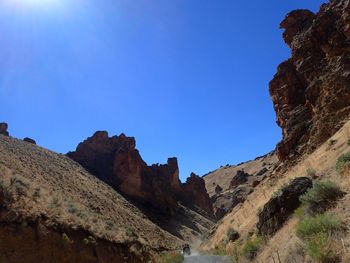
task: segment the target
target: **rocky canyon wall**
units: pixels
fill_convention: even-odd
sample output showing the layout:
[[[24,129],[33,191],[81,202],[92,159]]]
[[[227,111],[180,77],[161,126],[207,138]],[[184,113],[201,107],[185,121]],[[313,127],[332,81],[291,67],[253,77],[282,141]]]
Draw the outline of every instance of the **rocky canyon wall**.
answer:
[[[136,148],[136,143],[134,137],[128,137],[123,134],[116,136],[109,137],[107,132],[103,131],[99,131],[77,146],[76,151],[66,154],[71,158],[79,163],[91,173],[111,186],[126,196],[133,199],[149,208],[165,215],[174,215],[178,207],[178,202],[191,206],[196,206],[210,214],[214,213],[208,193],[205,188],[204,180],[200,177],[192,174],[185,184],[180,183],[178,163],[176,158],[169,158],[166,164],[161,165],[155,164],[149,166],[144,162]]]
[[[334,134],[350,116],[350,0],[337,0],[321,6],[320,11],[315,14],[307,10],[296,10],[288,14],[280,25],[284,30],[283,37],[286,43],[291,49],[291,58],[279,65],[277,72],[270,84],[270,92],[277,117],[277,123],[282,129],[283,140],[277,145],[277,153],[280,160],[293,159],[305,153],[310,153]]]

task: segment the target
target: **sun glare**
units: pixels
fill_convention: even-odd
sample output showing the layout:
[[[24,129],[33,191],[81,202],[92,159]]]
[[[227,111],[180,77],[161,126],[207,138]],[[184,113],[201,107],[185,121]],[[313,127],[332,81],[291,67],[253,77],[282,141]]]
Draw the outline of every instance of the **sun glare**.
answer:
[[[63,0],[3,0],[8,3],[7,4],[8,6],[18,8],[50,8],[58,5]]]

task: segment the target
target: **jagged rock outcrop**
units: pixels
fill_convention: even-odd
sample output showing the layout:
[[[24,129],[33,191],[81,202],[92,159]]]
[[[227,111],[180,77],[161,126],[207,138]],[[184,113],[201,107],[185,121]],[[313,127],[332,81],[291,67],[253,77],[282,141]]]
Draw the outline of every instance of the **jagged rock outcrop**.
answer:
[[[123,134],[116,136],[109,137],[107,132],[103,131],[98,131],[91,137],[79,144],[75,152],[71,152],[66,155],[79,163],[86,169],[97,177],[113,187],[113,188],[127,196],[151,209],[166,215],[173,215],[176,211],[178,207],[178,201],[196,206],[212,214],[212,207],[209,196],[205,189],[205,184],[203,179],[193,175],[188,180],[185,185],[180,183],[179,176],[178,162],[176,158],[169,158],[167,164],[162,165],[156,164],[149,166],[144,162],[136,148],[136,143],[134,137],[127,137]]]
[[[226,215],[227,213],[231,212],[233,208],[239,204],[244,202],[249,194],[253,192],[253,188],[250,186],[246,184],[238,186],[234,189],[231,189],[226,191],[219,194],[217,194],[212,197],[212,201],[214,204],[214,212],[216,219],[220,219]]]
[[[205,183],[204,179],[197,175],[193,173],[192,173],[189,178],[188,177],[185,184],[183,184],[182,192],[179,192],[179,196],[183,199],[185,203],[196,206],[202,209],[208,213],[213,215],[213,209],[211,201],[205,187]]]
[[[277,146],[277,153],[280,160],[292,159],[304,153],[310,153],[318,146],[324,142],[340,128],[345,120],[349,118],[350,112],[350,0],[336,0],[322,6],[319,13],[315,14],[307,10],[297,10],[288,14],[281,24],[281,28],[285,29],[283,36],[285,41],[292,50],[291,58],[279,65],[277,72],[270,84],[270,91],[277,117],[277,123],[282,129],[283,139]]]
[[[8,129],[8,124],[6,123],[0,123],[0,134],[4,135],[5,136],[9,136],[9,132],[7,131]]]
[[[238,170],[236,174],[232,179],[230,183],[230,188],[234,188],[238,186],[239,185],[246,183],[248,180],[249,174],[244,172],[243,170]]]
[[[28,137],[26,137],[22,140],[29,143],[34,144],[36,145],[36,141],[35,140]]]
[[[280,229],[287,220],[292,213],[300,206],[300,202],[299,197],[305,193],[308,189],[312,187],[312,179],[305,177],[300,177],[295,179],[287,186],[282,188],[280,193],[276,196],[270,199],[264,206],[262,210],[258,215],[259,219],[257,226],[259,233],[263,235],[272,235]]]

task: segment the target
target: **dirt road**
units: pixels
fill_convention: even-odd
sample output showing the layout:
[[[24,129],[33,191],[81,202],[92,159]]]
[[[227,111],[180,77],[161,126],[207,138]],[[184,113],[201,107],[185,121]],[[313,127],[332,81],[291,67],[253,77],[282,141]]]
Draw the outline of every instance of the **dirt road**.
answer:
[[[193,255],[195,256],[191,256],[185,257],[184,262],[185,263],[231,263],[232,261],[228,258],[220,256],[199,255],[198,255]]]

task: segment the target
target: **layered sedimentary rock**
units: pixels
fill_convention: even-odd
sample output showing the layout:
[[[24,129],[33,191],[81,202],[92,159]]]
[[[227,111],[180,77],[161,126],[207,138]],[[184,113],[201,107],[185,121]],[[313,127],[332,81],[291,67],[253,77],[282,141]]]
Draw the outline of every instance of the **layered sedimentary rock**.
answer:
[[[156,164],[149,166],[144,162],[136,148],[136,143],[134,137],[127,137],[123,134],[116,136],[109,137],[107,132],[103,131],[99,131],[83,142],[79,144],[75,152],[71,152],[66,155],[78,162],[91,173],[111,186],[118,191],[152,209],[156,209],[166,215],[173,215],[178,207],[178,200],[186,204],[196,206],[212,214],[212,207],[209,196],[206,191],[204,180],[198,176],[192,175],[184,185],[179,181],[179,172],[177,158],[169,158],[167,164],[162,165]]]
[[[289,13],[279,26],[285,30],[283,36],[286,43],[291,48],[292,54],[291,58],[279,65],[277,72],[270,84],[270,91],[277,117],[277,123],[282,129],[283,139],[277,146],[277,153],[280,160],[292,159],[304,153],[310,153],[336,132],[349,117],[350,111],[350,0],[338,0],[322,6],[319,13],[315,14],[307,10],[297,10]]]

